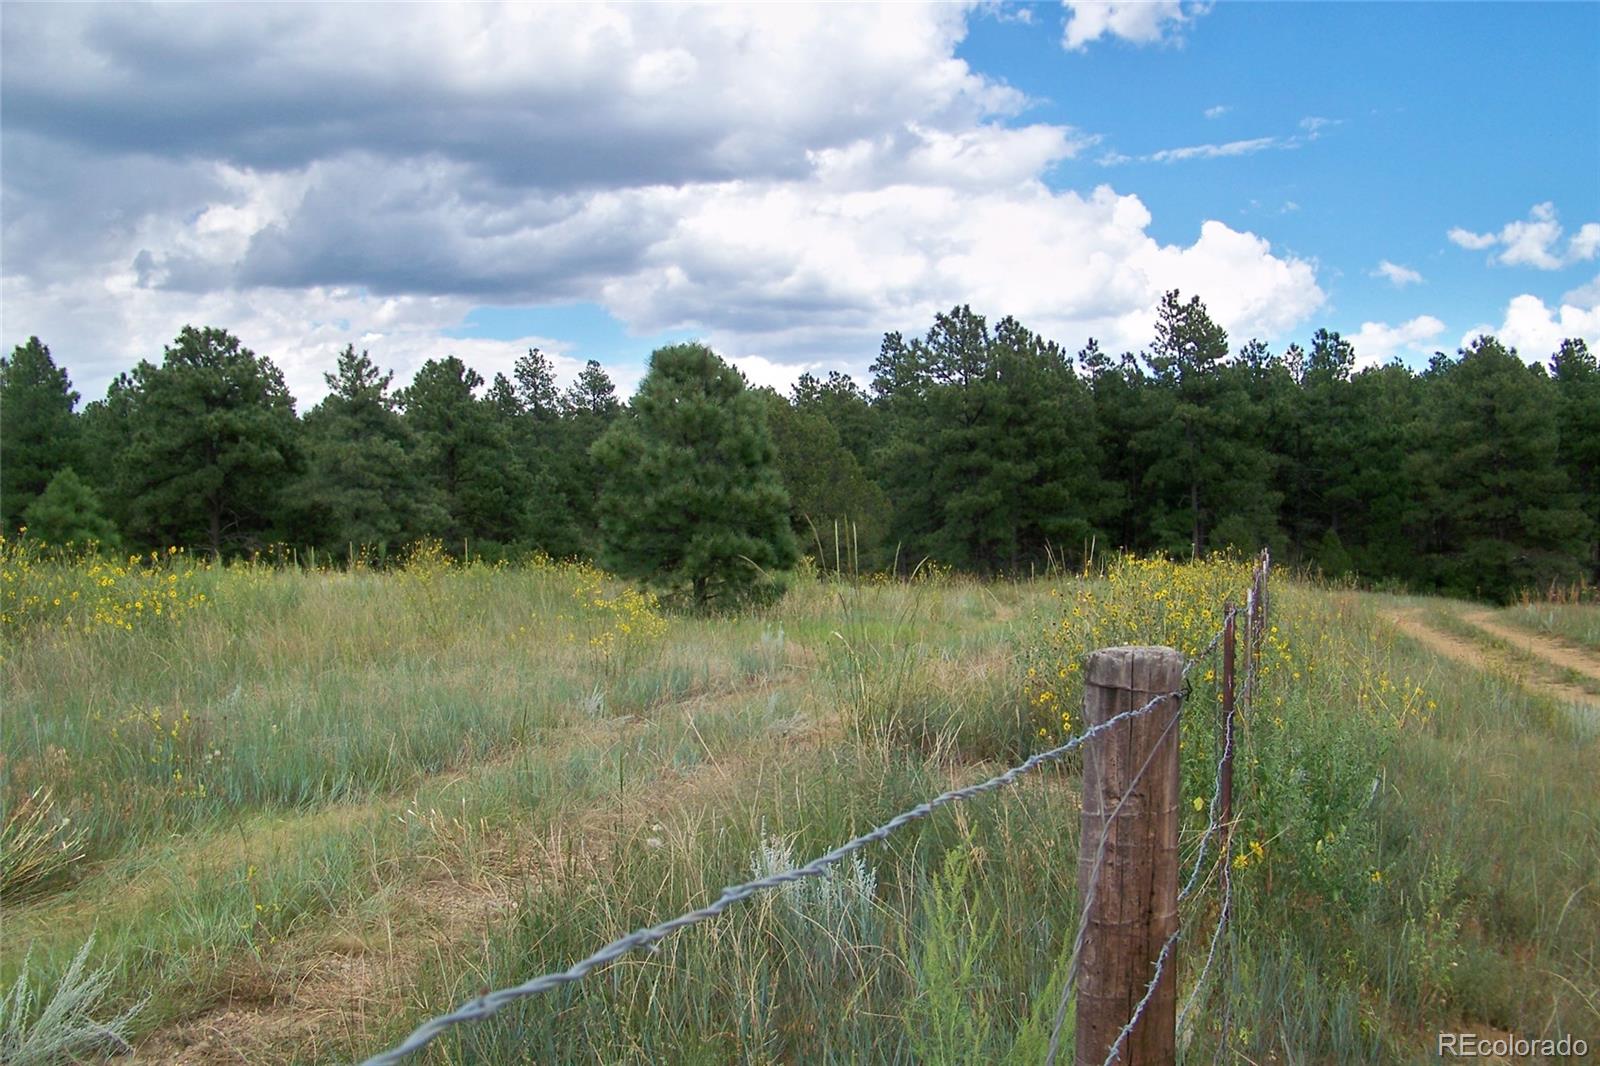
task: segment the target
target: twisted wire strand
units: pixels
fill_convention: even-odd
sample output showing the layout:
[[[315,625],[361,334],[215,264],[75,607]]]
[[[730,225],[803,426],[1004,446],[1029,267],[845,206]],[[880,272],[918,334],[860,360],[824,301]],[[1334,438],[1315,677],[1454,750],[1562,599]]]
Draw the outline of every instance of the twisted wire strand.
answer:
[[[1217,922],[1212,935],[1207,955],[1195,984],[1177,1018],[1176,1029],[1182,1031],[1191,1012],[1198,1002],[1214,960],[1231,912],[1232,879],[1228,854],[1224,853],[1221,858],[1222,899]]]
[[[1176,1028],[1181,1032],[1198,1001],[1218,952],[1226,926],[1231,915],[1232,873],[1229,856],[1225,846],[1220,858],[1221,888],[1221,903],[1205,961],[1177,1019]],[[1206,841],[1216,830],[1224,828],[1218,817],[1219,809],[1222,765],[1233,755],[1234,737],[1229,733],[1225,738],[1224,752],[1219,760],[1216,783],[1211,802],[1210,821],[1188,883],[1179,894],[1180,901],[1189,894],[1199,875]],[[1241,687],[1244,694],[1253,704],[1254,686],[1257,676],[1258,658],[1247,651],[1247,666]],[[1247,599],[1246,618],[1254,598],[1253,591]],[[1246,641],[1254,638],[1249,634]]]
[[[512,1002],[571,983],[641,947],[647,947],[677,931],[719,915],[729,907],[760,892],[824,873],[829,867],[909,823],[928,816],[941,807],[999,789],[1046,763],[1056,761],[1102,732],[1147,713],[1169,698],[1182,698],[1181,692],[1160,693],[1142,706],[1118,714],[1055,747],[1036,754],[1021,763],[982,782],[949,791],[905,811],[798,868],[782,871],[725,888],[717,900],[656,925],[638,929],[608,944],[563,971],[547,973],[519,984],[475,997],[450,1012],[421,1023],[402,1043],[365,1060],[362,1066],[395,1066],[455,1025],[488,1018]]]
[[[1156,962],[1155,970],[1140,1001],[1135,1007],[1132,1015],[1120,1031],[1107,1053],[1103,1066],[1111,1066],[1120,1054],[1120,1049],[1152,999],[1163,974],[1165,964],[1180,937],[1181,925],[1166,940]]]
[[[982,782],[948,791],[897,815],[868,832],[851,839],[802,866],[724,888],[720,896],[711,903],[658,924],[636,930],[609,943],[565,970],[543,974],[520,984],[480,995],[421,1024],[402,1042],[365,1060],[361,1066],[395,1066],[457,1024],[489,1018],[511,1003],[571,983],[639,948],[650,946],[677,931],[709,919],[761,891],[823,874],[830,866],[912,822],[929,816],[941,807],[1002,788],[1047,762],[1055,762],[1097,735],[1131,719],[1147,714],[1168,698],[1180,700],[1179,711],[1162,735],[1163,741],[1181,717],[1184,691],[1157,694],[1141,707],[1119,713],[1072,738]],[[1074,986],[1080,961],[1084,925],[1080,923],[1062,1002],[1055,1021],[1047,1062],[1052,1064],[1057,1053],[1065,1005]],[[1176,930],[1158,958],[1156,975],[1113,1048],[1109,1063],[1147,1004],[1179,934]],[[1091,893],[1103,863],[1108,827],[1152,761],[1153,751],[1119,802],[1103,831],[1091,877]],[[1203,649],[1186,662],[1182,674],[1186,690],[1189,671],[1215,649],[1224,635],[1220,628]],[[1210,825],[1201,844],[1216,830]],[[1212,823],[1216,822],[1213,796]]]
[[[1223,768],[1233,754],[1233,738],[1231,733],[1225,736],[1224,750],[1219,757],[1208,812],[1208,825],[1201,838],[1191,873],[1178,898],[1180,902],[1188,896],[1197,883],[1209,842],[1222,827],[1219,817]],[[1238,607],[1230,607],[1224,618],[1224,629],[1220,631],[1205,651],[1191,661],[1191,665],[1208,655],[1210,651],[1222,637],[1229,621],[1235,618],[1239,612]]]

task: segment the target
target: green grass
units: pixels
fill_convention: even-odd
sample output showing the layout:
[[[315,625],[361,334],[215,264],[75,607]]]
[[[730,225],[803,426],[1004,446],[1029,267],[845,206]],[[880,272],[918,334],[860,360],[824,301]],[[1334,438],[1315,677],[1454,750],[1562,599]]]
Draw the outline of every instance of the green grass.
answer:
[[[0,794],[8,814],[44,783],[85,841],[69,875],[5,904],[0,988],[25,974],[37,1011],[93,935],[87,966],[110,977],[88,1012],[108,1021],[139,1005],[125,1032],[155,1041],[222,1010],[263,1019],[223,1034],[251,1062],[359,1059],[480,990],[567,965],[614,937],[706,901],[778,854],[805,859],[948,786],[983,778],[1056,734],[1026,670],[1102,643],[1201,637],[1196,606],[1234,579],[1235,570],[1148,570],[1134,581],[803,583],[780,604],[741,618],[659,617],[592,570],[419,566],[405,574],[202,570],[189,576],[208,598],[179,624],[75,634],[46,626],[7,632]],[[1600,802],[1591,786],[1595,749],[1552,704],[1398,639],[1377,615],[1387,598],[1278,583],[1258,706],[1241,726],[1235,908],[1225,962],[1186,1036],[1186,1059],[1212,1061],[1222,1042],[1257,1061],[1290,1048],[1310,1061],[1426,1061],[1435,1029],[1472,1023],[1522,1033],[1600,1035]],[[863,867],[815,891],[770,894],[567,988],[450,1035],[419,1061],[870,1062],[1038,1061],[1077,921],[1077,770],[1068,765],[917,824],[862,854]],[[1215,681],[1197,675],[1184,728],[1184,871],[1199,835],[1215,756]],[[1185,913],[1184,995],[1216,914],[1215,874]],[[1094,618],[1055,625],[1081,601]],[[273,1026],[300,1011],[314,1022]]]

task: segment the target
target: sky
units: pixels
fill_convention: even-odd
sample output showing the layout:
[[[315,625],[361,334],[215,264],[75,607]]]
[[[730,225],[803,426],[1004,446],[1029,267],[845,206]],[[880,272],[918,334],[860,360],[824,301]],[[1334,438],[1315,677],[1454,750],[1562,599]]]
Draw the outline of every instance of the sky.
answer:
[[[403,385],[425,360],[455,353],[489,379],[532,346],[551,354],[563,380],[594,358],[631,394],[656,346],[694,337],[708,342],[757,384],[785,388],[803,371],[845,370],[863,381],[885,332],[925,333],[937,313],[962,302],[995,320],[1008,314],[1074,352],[1092,336],[1112,352],[1146,347],[1162,292],[1200,296],[1237,346],[1257,337],[1279,351],[1325,326],[1353,339],[1362,366],[1399,359],[1413,365],[1491,331],[1533,363],[1546,361],[1566,336],[1600,346],[1600,4],[1594,3],[1222,3],[723,5],[0,4],[0,317],[6,347],[39,335],[88,402],[142,358],[157,361],[184,324],[222,326],[280,366],[303,411],[327,392],[323,379],[346,343],[366,350]]]

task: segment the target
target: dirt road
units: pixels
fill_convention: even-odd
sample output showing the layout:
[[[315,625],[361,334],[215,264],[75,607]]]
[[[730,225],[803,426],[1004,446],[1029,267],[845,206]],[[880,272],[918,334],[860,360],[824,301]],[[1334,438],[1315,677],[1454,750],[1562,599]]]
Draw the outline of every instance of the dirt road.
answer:
[[[1542,662],[1548,669],[1537,672],[1530,670],[1527,664],[1487,644],[1429,625],[1420,607],[1384,612],[1384,616],[1402,632],[1439,654],[1481,670],[1490,670],[1507,675],[1526,688],[1591,711],[1600,706],[1600,699],[1579,686],[1554,676],[1569,669],[1600,681],[1600,663],[1584,652],[1541,636],[1516,630],[1494,621],[1485,610],[1464,610],[1458,617],[1469,624]]]

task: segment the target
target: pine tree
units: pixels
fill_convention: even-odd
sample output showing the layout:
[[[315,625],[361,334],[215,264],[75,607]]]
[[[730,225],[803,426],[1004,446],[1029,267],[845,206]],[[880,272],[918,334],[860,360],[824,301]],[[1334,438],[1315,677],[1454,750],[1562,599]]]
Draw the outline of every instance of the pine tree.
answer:
[[[802,546],[815,551],[818,563],[829,566],[850,562],[869,568],[877,562],[888,523],[890,503],[881,488],[866,476],[854,454],[846,447],[839,432],[817,404],[793,405],[770,389],[758,391],[767,406],[769,424],[785,489],[789,497],[791,524]]]
[[[441,534],[448,519],[443,506],[421,473],[416,436],[398,413],[396,398],[390,393],[393,373],[379,370],[365,350],[357,354],[351,344],[338,354],[336,372],[323,375],[330,392],[304,419],[306,469],[295,497],[309,513],[314,542],[336,555],[354,548],[372,548],[382,553],[421,537]]]
[[[1431,464],[1437,475],[1436,581],[1447,592],[1504,598],[1521,589],[1577,576],[1576,561],[1585,544],[1586,524],[1559,460],[1560,430],[1550,415],[1560,398],[1542,366],[1529,366],[1493,337],[1479,337],[1454,360],[1434,363],[1430,418],[1434,430]]]
[[[1041,339],[1012,318],[1003,319],[992,332],[984,318],[964,305],[938,317],[925,338],[907,343],[897,334],[886,335],[875,369],[874,388],[889,423],[889,441],[883,452],[885,483],[894,504],[894,537],[914,556],[929,555],[946,564],[987,573],[1022,570],[1030,563],[1042,564],[1059,548],[1076,547],[1091,537],[1108,498],[1099,475],[1092,398],[1058,345]]]
[[[592,453],[594,444],[618,418],[623,411],[610,378],[596,360],[589,360],[574,383],[563,396],[559,429],[550,433],[550,482],[557,491],[584,550],[590,552],[599,552],[601,535],[598,508],[602,473]]]
[[[1550,369],[1559,399],[1557,418],[1559,433],[1558,456],[1587,520],[1587,550],[1584,554],[1590,579],[1600,583],[1600,369],[1595,356],[1582,339],[1567,339],[1551,362]]]
[[[185,326],[158,367],[144,361],[133,371],[127,416],[132,438],[122,459],[122,482],[129,489],[130,534],[146,547],[197,542],[219,557],[227,547],[257,547],[272,535],[279,520],[282,488],[298,471],[300,461],[293,401],[278,369],[267,358],[257,356],[224,330]]]
[[[479,400],[475,391],[483,386],[483,378],[454,355],[441,360],[430,360],[419,369],[413,381],[399,396],[406,421],[418,439],[427,484],[437,493],[448,516],[444,536],[450,547],[479,541],[480,549],[493,550],[521,543],[524,532],[524,515],[532,494],[532,484],[490,399]]]
[[[1273,456],[1253,438],[1255,417],[1242,368],[1227,365],[1228,339],[1225,330],[1213,320],[1197,296],[1184,303],[1175,290],[1166,294],[1158,311],[1155,342],[1148,357],[1156,394],[1165,411],[1161,422],[1147,430],[1142,444],[1151,457],[1146,476],[1158,490],[1158,506],[1152,518],[1160,547],[1200,556],[1217,547],[1230,546],[1252,549],[1275,538],[1279,499],[1272,486]]]
[[[539,348],[530,348],[525,356],[519,357],[514,366],[513,375],[518,398],[524,411],[540,421],[552,420],[559,416],[561,409],[561,396],[555,382],[553,365]],[[598,362],[593,365],[598,369]]]
[[[44,492],[29,504],[24,514],[29,536],[46,544],[60,546],[115,548],[118,542],[115,526],[105,514],[97,495],[70,467],[63,467],[53,478]]]
[[[781,590],[773,576],[792,567],[798,554],[789,522],[789,508],[761,400],[747,389],[742,375],[701,343],[685,343],[657,349],[630,412],[616,421],[594,445],[593,453],[604,474],[600,505],[603,558],[612,570],[655,586],[670,599],[684,600],[697,610],[728,609]]]
[[[47,347],[35,336],[25,344],[16,346],[10,358],[0,357],[0,529],[15,530],[28,506],[44,492],[56,473],[79,457],[77,425],[73,413],[80,394],[73,390],[65,369],[56,366]]]

